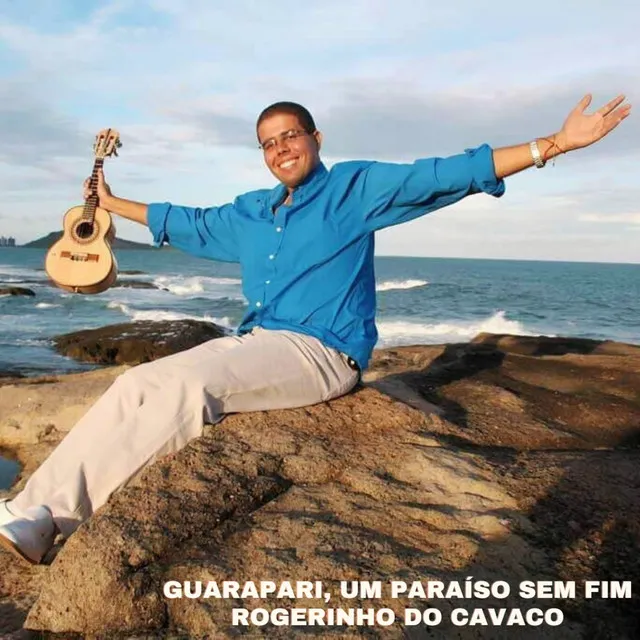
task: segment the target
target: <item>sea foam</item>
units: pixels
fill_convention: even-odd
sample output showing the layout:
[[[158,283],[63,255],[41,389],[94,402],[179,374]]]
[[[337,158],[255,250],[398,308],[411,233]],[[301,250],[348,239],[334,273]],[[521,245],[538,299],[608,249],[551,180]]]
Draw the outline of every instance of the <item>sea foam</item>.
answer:
[[[390,280],[381,282],[376,285],[376,291],[381,292],[395,290],[404,290],[423,287],[429,284],[427,280],[411,279],[406,280]]]
[[[507,333],[517,335],[537,335],[528,331],[521,322],[506,318],[506,312],[502,310],[482,320],[468,321],[455,321],[435,323],[422,323],[403,320],[377,322],[380,338],[377,347],[407,344],[433,344],[466,341],[483,332],[494,333]]]

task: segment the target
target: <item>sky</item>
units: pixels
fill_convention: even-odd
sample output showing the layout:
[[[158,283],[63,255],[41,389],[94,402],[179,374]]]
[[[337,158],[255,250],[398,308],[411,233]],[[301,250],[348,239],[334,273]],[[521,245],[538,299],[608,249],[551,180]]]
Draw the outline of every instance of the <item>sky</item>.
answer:
[[[20,244],[61,228],[64,212],[82,202],[82,184],[94,163],[93,143],[98,130],[115,127],[123,144],[118,156],[105,159],[105,175],[115,195],[142,202],[165,202],[195,206],[222,205],[248,190],[276,186],[255,139],[255,118],[265,106],[279,100],[293,100],[309,107],[324,138],[322,158],[327,166],[354,158],[408,163],[418,158],[453,155],[486,142],[494,147],[521,143],[559,131],[568,113],[586,93],[593,93],[592,109],[623,93],[634,106],[630,117],[600,143],[558,158],[541,170],[533,168],[509,178],[503,198],[475,194],[454,205],[377,234],[376,254],[386,255],[640,263],[640,4],[631,0],[537,0],[533,2],[458,0],[331,0],[296,2],[289,0],[0,0],[0,235],[15,237]],[[118,236],[151,243],[146,227],[117,218]]]

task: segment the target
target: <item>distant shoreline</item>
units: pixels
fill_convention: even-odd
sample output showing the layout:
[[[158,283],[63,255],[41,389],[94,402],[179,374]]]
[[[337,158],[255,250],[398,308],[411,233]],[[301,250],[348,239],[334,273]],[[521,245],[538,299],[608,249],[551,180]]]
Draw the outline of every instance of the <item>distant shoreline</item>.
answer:
[[[63,236],[63,231],[55,231],[23,245],[19,245],[17,248],[29,248],[48,249]],[[116,237],[114,241],[110,244],[113,249],[154,249],[155,247],[150,244],[141,243]]]
[[[376,254],[375,259],[403,259],[412,260],[416,259],[433,260],[450,260],[463,261],[508,262],[542,264],[602,265],[640,267],[640,262],[620,262],[548,259],[538,258],[511,258],[489,257],[441,256],[417,256],[382,254]],[[152,245],[124,239],[117,238],[112,247],[118,250],[143,250],[180,251],[174,247],[167,245],[159,247]],[[50,236],[46,236],[25,244],[13,246],[0,246],[0,250],[5,249],[47,249],[52,245],[41,243]]]

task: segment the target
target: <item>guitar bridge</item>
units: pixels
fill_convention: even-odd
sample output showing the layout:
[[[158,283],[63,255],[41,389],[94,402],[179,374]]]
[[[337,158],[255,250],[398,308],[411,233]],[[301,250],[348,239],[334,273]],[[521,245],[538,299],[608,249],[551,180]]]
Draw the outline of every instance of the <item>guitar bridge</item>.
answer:
[[[61,258],[65,258],[69,259],[73,261],[86,262],[97,262],[99,259],[99,254],[85,253],[81,252],[61,251]]]

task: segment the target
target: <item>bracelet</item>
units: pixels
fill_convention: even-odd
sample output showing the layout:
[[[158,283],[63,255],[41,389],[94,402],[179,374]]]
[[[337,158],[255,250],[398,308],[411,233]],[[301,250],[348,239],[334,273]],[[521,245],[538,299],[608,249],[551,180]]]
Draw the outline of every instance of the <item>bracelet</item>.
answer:
[[[556,140],[556,136],[554,135],[551,140],[547,138],[540,138],[543,140],[550,143],[550,145],[549,149],[553,149],[553,147],[557,148],[560,154],[564,154],[567,152],[561,148],[557,143]],[[556,157],[554,156],[552,160],[552,166],[555,166],[555,161]]]
[[[542,159],[538,145],[536,140],[530,141],[530,149],[531,153],[534,163],[537,168],[543,168],[547,162]]]

